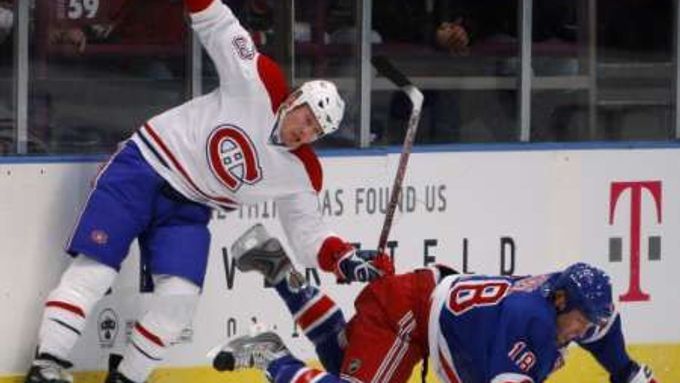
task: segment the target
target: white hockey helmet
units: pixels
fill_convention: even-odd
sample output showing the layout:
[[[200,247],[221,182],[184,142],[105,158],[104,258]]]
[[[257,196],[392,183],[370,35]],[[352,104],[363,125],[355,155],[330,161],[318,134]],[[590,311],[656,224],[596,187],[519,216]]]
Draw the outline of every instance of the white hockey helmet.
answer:
[[[331,82],[324,80],[312,80],[305,83],[296,90],[295,94],[296,98],[287,110],[291,110],[300,105],[307,104],[315,116],[321,127],[323,133],[320,137],[334,132],[338,129],[343,118],[345,107],[345,103],[339,94],[335,85]]]

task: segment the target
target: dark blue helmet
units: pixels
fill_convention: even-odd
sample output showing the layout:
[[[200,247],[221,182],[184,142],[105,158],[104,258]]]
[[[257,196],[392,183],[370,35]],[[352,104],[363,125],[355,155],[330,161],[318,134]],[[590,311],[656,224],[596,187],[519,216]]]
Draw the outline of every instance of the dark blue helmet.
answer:
[[[573,309],[579,309],[593,324],[600,324],[606,322],[613,314],[612,288],[609,276],[603,271],[585,263],[577,263],[570,266],[561,273],[550,286],[553,292],[561,289],[565,291],[567,296],[567,304],[564,311],[569,311]]]

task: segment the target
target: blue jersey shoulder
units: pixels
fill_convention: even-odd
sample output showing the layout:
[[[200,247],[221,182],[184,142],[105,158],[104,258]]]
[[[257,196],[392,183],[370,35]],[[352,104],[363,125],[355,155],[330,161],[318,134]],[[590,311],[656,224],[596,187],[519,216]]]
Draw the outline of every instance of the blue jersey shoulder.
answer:
[[[557,342],[557,335],[556,312],[551,303],[538,291],[513,291],[503,300],[496,337],[492,346],[492,352],[491,363],[489,367],[489,380],[498,375],[506,373],[515,373],[529,376],[536,382],[543,381],[552,371],[561,355]]]

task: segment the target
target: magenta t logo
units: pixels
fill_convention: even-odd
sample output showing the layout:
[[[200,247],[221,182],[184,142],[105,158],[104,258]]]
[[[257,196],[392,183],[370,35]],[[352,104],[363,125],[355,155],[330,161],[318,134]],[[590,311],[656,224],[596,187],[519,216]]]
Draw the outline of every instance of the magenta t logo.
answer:
[[[610,190],[610,201],[609,224],[613,224],[615,216],[618,199],[625,191],[630,190],[630,230],[629,234],[630,242],[630,274],[628,291],[619,297],[621,301],[646,301],[650,299],[650,296],[642,291],[640,284],[640,254],[642,193],[646,191],[650,193],[655,203],[657,222],[662,223],[662,181],[641,181],[637,182],[612,182]]]

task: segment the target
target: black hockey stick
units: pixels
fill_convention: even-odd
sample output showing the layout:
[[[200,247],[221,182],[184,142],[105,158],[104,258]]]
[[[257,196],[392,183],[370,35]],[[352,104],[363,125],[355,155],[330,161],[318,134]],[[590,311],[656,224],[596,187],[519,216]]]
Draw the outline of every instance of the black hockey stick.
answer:
[[[412,110],[410,115],[402,149],[396,174],[391,191],[390,200],[388,204],[382,229],[378,245],[378,251],[384,252],[387,241],[400,195],[407,164],[410,155],[417,130],[422,106],[424,98],[423,94],[417,89],[405,75],[396,68],[383,56],[373,56],[372,63],[378,72],[399,87],[408,97],[412,105]]]

